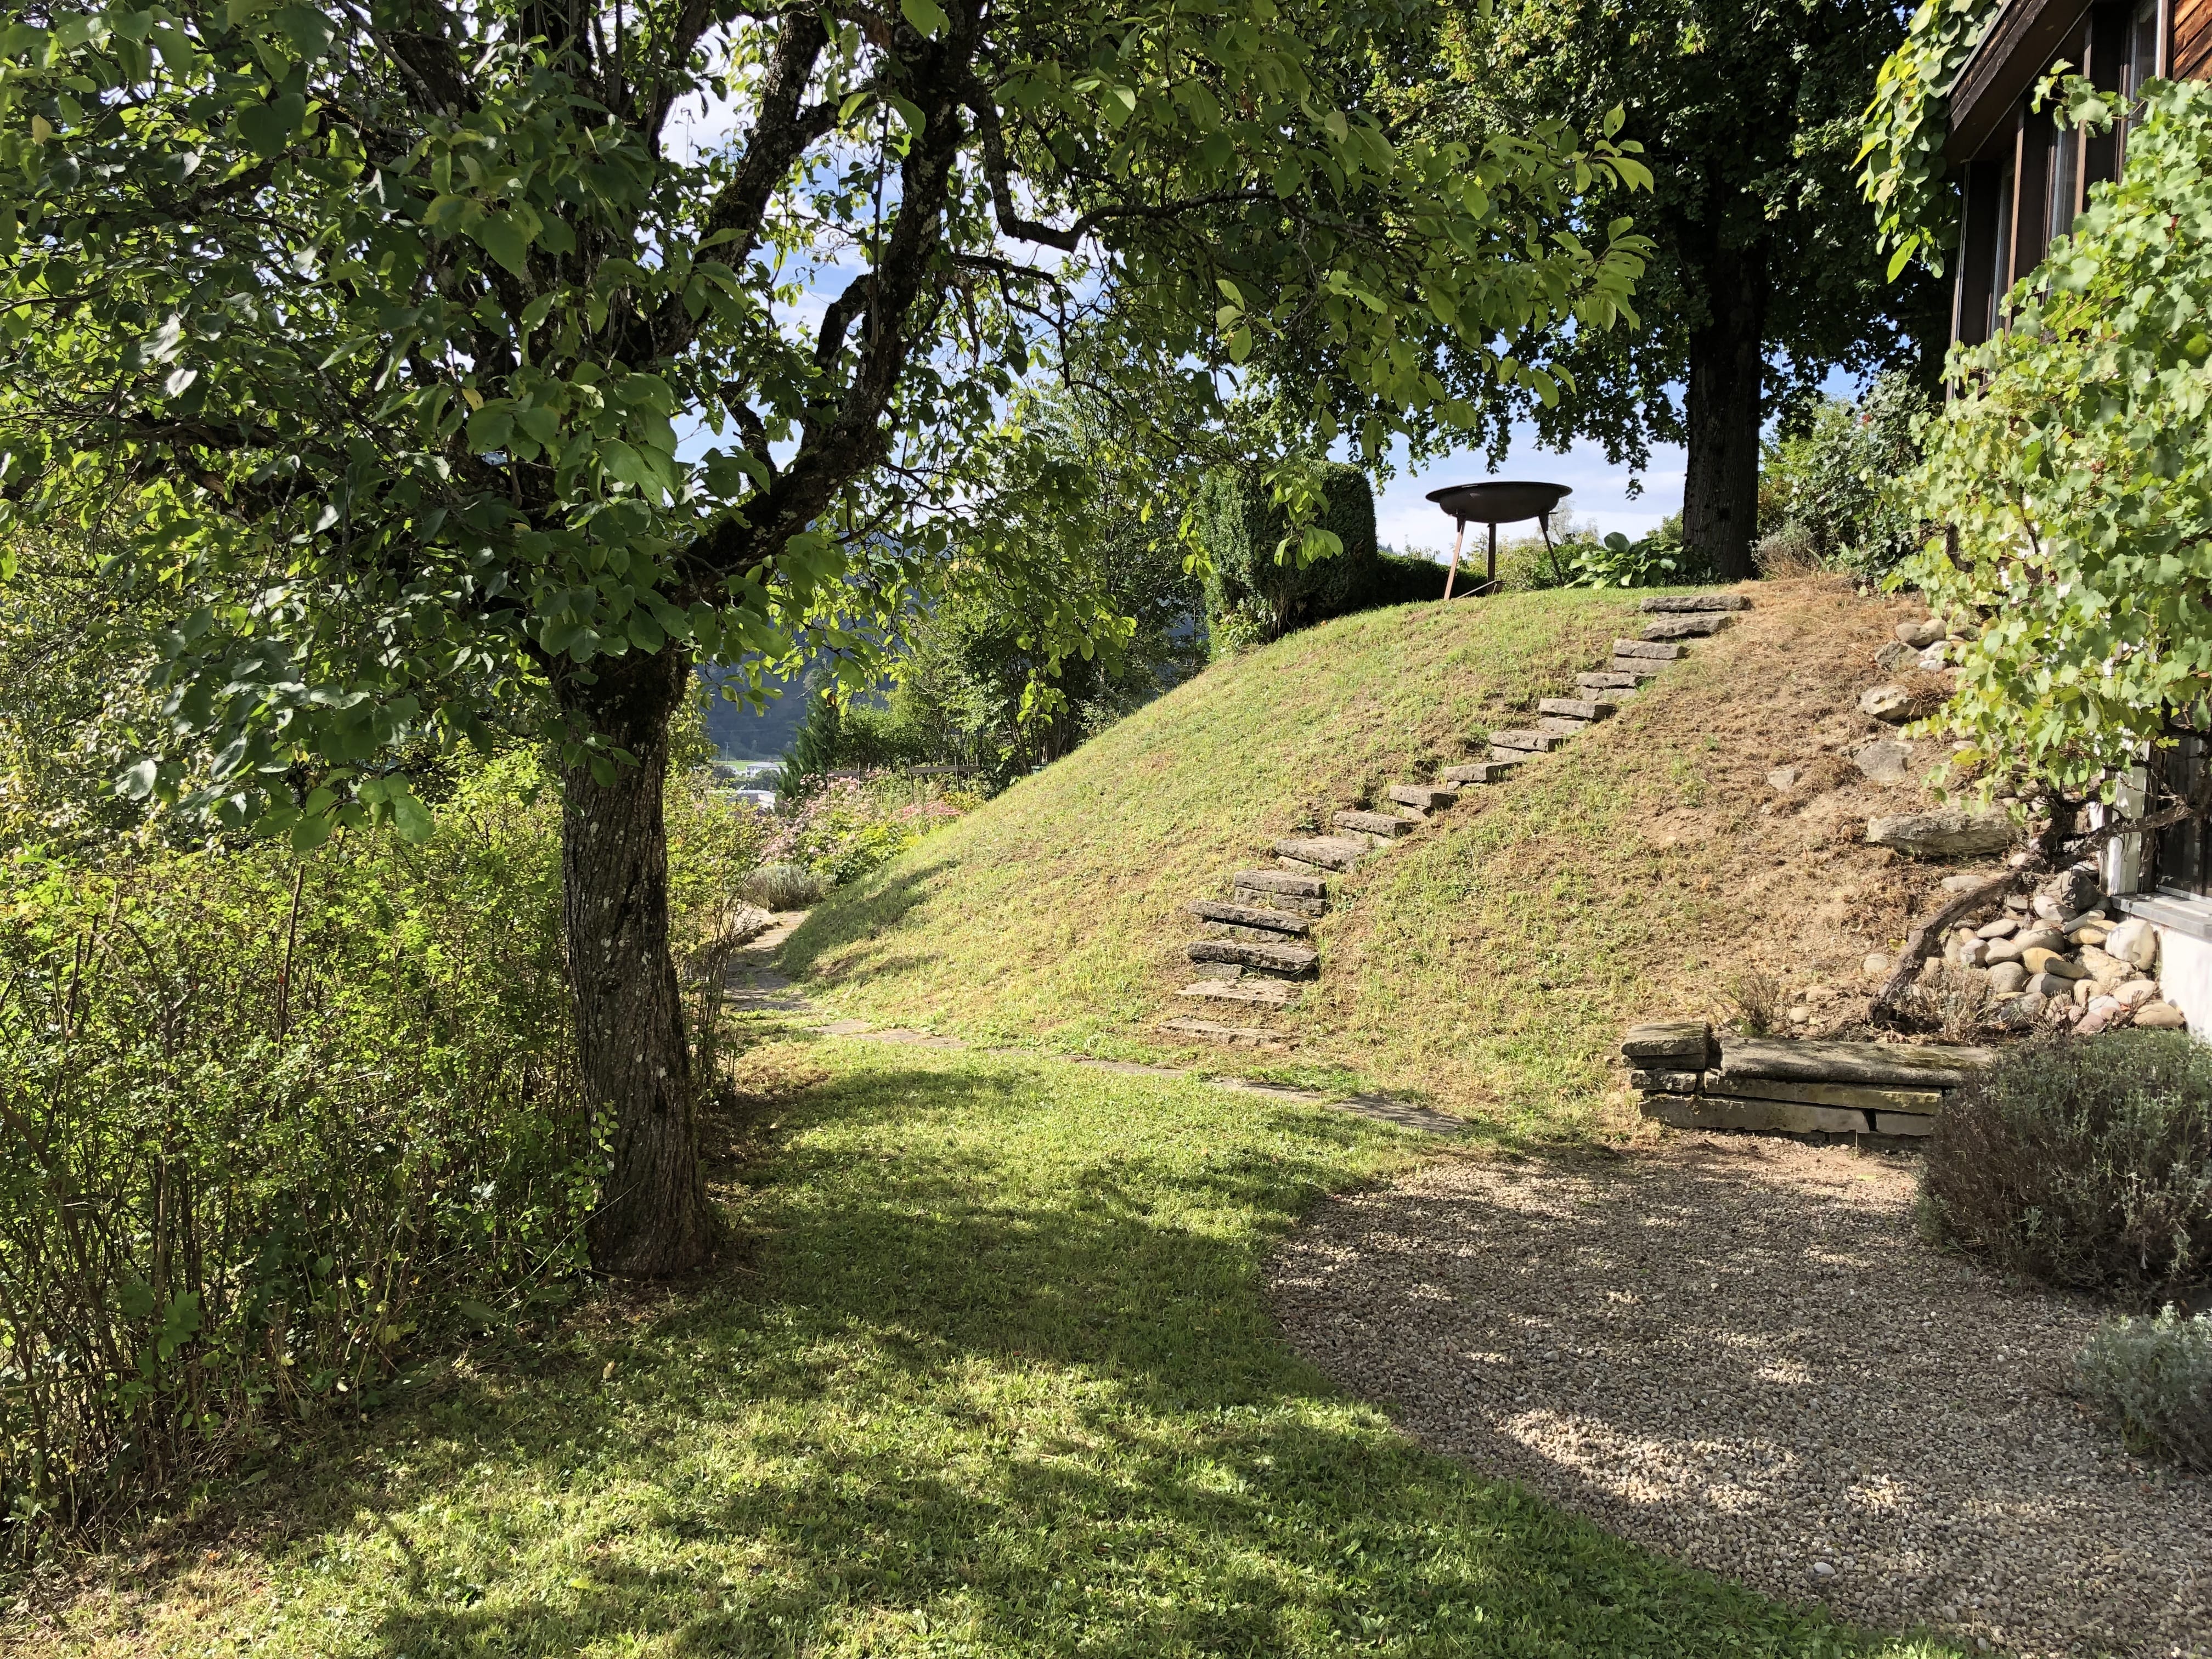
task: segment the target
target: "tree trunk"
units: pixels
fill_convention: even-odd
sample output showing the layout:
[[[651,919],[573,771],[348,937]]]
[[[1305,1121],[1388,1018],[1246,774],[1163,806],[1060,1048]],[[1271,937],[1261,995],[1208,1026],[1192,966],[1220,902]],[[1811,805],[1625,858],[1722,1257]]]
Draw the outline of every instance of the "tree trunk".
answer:
[[[1683,511],[1685,544],[1703,554],[1721,580],[1740,580],[1753,574],[1752,550],[1756,533],[1765,319],[1768,283],[1762,250],[1718,251],[1705,271],[1709,319],[1690,335],[1686,404],[1687,451]]]
[[[663,808],[670,720],[689,686],[690,655],[672,647],[652,655],[598,659],[589,684],[572,668],[561,678],[560,697],[573,722],[633,756],[602,783],[584,763],[563,766],[563,924],[574,994],[580,1071],[588,1106],[611,1115],[614,1127],[611,1167],[589,1231],[592,1261],[599,1271],[629,1276],[664,1276],[691,1271],[706,1260],[712,1231],[699,1169],[688,1049],[676,972],[670,951],[666,846]]]

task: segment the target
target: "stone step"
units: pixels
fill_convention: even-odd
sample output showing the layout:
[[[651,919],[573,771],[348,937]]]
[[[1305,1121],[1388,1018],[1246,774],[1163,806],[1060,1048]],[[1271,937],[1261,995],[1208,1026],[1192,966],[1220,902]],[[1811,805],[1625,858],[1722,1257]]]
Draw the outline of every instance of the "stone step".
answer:
[[[1192,914],[1205,921],[1230,925],[1243,929],[1261,930],[1301,937],[1307,935],[1310,930],[1309,922],[1300,917],[1275,909],[1217,901],[1198,901],[1188,905]]]
[[[1712,1031],[1709,1021],[1651,1021],[1631,1026],[1620,1046],[1625,1058],[1647,1063],[1656,1060],[1673,1061],[1673,1066],[1653,1068],[1703,1072],[1713,1056]]]
[[[1265,1029],[1225,1025],[1212,1021],[1187,1018],[1177,1018],[1160,1021],[1155,1028],[1162,1034],[1214,1042],[1225,1046],[1265,1049],[1281,1049],[1293,1046],[1294,1040]]]
[[[1656,595],[1645,598],[1638,608],[1646,613],[1671,613],[1728,611],[1743,611],[1752,608],[1752,603],[1747,596],[1735,593],[1702,593],[1675,595]]]
[[[1628,671],[1603,670],[1581,672],[1575,678],[1577,687],[1586,691],[1601,692],[1625,692],[1632,695],[1638,687],[1656,676],[1645,670]]]
[[[1388,838],[1402,836],[1415,827],[1414,822],[1391,813],[1357,810],[1341,810],[1334,814],[1332,823],[1334,828]]]
[[[1372,842],[1342,836],[1285,838],[1274,842],[1271,850],[1279,857],[1299,865],[1340,872],[1350,872],[1372,848]]]
[[[1232,888],[1232,899],[1239,904],[1260,907],[1316,918],[1327,915],[1328,906],[1326,899],[1306,896],[1246,885],[1241,874]]]
[[[1452,806],[1457,799],[1457,792],[1448,787],[1401,783],[1391,785],[1388,792],[1389,799],[1403,805],[1424,811],[1431,811]]]
[[[1318,952],[1312,946],[1229,939],[1194,940],[1186,945],[1186,956],[1194,963],[1231,963],[1247,969],[1288,977],[1312,977],[1317,973]]]
[[[1617,657],[1608,664],[1609,672],[1632,674],[1640,685],[1656,678],[1657,665],[1646,659]]]
[[[1802,1103],[1650,1093],[1642,1098],[1638,1108],[1643,1117],[1686,1129],[1701,1128],[1788,1133],[1859,1134],[1872,1132],[1873,1126],[1867,1112]]]
[[[1446,769],[1443,775],[1456,782],[1477,784],[1489,784],[1502,781],[1526,758],[1525,751],[1511,750],[1493,751],[1493,758],[1462,763]]]
[[[1959,1087],[1994,1061],[1992,1050],[1980,1048],[1919,1046],[1853,1042],[1767,1039],[1723,1036],[1721,1039],[1721,1073],[1730,1085],[1752,1078],[1813,1083],[1864,1085],[1892,1089],[1936,1090]]]
[[[1455,783],[1486,783],[1494,781],[1526,757],[1514,750],[1512,758],[1505,760],[1487,759],[1465,762],[1443,769],[1440,775],[1446,781]]]
[[[1289,1007],[1297,997],[1290,984],[1276,979],[1228,980],[1201,979],[1182,988],[1177,994],[1185,998],[1246,1004],[1280,1009]]]
[[[1643,640],[1617,639],[1612,643],[1613,659],[1644,659],[1656,662],[1674,660],[1685,654],[1685,648],[1680,645]]]
[[[1538,710],[1540,714],[1572,720],[1587,724],[1607,718],[1616,711],[1618,704],[1609,699],[1546,698],[1539,701]]]
[[[1647,624],[1639,631],[1644,641],[1669,641],[1709,636],[1732,624],[1733,617],[1724,613],[1708,613],[1660,618]]]
[[[1326,901],[1328,890],[1327,879],[1312,876],[1277,871],[1248,870],[1236,872],[1231,879],[1236,886],[1259,890],[1291,897]]]
[[[1553,714],[1541,714],[1536,721],[1534,728],[1540,732],[1552,732],[1571,738],[1583,731],[1593,722],[1589,720]]]
[[[1547,752],[1562,745],[1571,734],[1534,728],[1514,728],[1491,732],[1489,739],[1494,750],[1521,750],[1537,752]]]

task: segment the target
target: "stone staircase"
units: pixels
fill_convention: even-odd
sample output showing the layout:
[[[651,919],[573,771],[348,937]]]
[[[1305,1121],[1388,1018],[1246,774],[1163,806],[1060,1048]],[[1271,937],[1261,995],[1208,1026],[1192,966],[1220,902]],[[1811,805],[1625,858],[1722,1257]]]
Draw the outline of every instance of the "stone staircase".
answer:
[[[1590,726],[1608,717],[1686,649],[1684,641],[1714,635],[1751,605],[1747,598],[1733,592],[1648,597],[1639,608],[1651,617],[1636,639],[1616,639],[1606,666],[1577,675],[1574,696],[1542,698],[1530,725],[1491,732],[1486,757],[1444,768],[1433,782],[1393,782],[1376,809],[1346,807],[1333,813],[1329,833],[1279,839],[1270,847],[1277,868],[1242,870],[1231,875],[1230,900],[1199,899],[1188,907],[1197,919],[1217,931],[1185,946],[1200,976],[1177,994],[1195,1002],[1231,1005],[1250,1012],[1285,1011],[1321,971],[1320,952],[1311,941],[1316,922],[1329,912],[1332,878],[1352,872],[1376,852],[1394,847],[1455,805],[1464,788],[1502,783],[1529,759],[1558,750]],[[1262,1027],[1184,1016],[1163,1021],[1158,1029],[1164,1035],[1255,1048],[1290,1047],[1285,1034]]]

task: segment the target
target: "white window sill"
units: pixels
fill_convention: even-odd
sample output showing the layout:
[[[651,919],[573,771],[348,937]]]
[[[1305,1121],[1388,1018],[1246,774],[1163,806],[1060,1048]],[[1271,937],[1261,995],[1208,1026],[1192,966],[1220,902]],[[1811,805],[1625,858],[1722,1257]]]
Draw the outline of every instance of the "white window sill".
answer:
[[[2118,896],[2114,902],[2127,914],[2197,939],[2212,941],[2212,896],[2166,891]]]

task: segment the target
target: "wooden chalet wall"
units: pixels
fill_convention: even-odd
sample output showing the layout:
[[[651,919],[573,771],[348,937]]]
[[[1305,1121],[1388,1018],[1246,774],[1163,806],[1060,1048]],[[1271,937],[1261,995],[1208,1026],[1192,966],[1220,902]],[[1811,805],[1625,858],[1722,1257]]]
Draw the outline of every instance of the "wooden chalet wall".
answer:
[[[2172,0],[2171,72],[2174,79],[2212,79],[2212,0]]]

